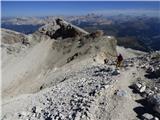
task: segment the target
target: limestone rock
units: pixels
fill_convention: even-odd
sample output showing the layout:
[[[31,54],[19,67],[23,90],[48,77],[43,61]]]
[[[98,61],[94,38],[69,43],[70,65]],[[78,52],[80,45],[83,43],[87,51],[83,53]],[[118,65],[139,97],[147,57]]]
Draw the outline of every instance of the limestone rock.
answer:
[[[152,95],[148,97],[148,101],[152,104],[153,104],[153,109],[160,114],[160,93],[158,93],[153,95]]]
[[[115,69],[112,73],[112,75],[116,75],[120,74],[120,71],[117,69]]]
[[[116,95],[122,97],[126,97],[127,95],[127,91],[122,90],[118,90],[116,93]]]
[[[146,88],[145,84],[144,86],[143,84],[142,86],[139,90],[140,93],[145,92]]]
[[[153,115],[149,114],[150,113],[146,113],[142,115],[142,119],[145,120],[152,120],[154,118]]]

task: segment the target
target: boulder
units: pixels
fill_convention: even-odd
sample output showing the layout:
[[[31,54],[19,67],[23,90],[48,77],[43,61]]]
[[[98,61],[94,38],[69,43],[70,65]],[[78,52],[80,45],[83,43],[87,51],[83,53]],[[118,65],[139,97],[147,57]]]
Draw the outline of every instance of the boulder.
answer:
[[[152,79],[156,78],[156,79],[160,77],[160,69],[159,65],[158,67],[159,63],[154,63],[155,65],[149,67],[146,71],[147,74],[144,76],[150,79]]]
[[[139,90],[140,94],[141,93],[145,92],[146,88],[145,84],[144,86],[143,84],[142,86]]]
[[[140,93],[141,93],[145,92],[146,88],[146,86],[141,83],[137,82],[138,83],[133,84],[133,88]]]
[[[116,75],[120,74],[120,71],[117,69],[115,69],[112,73],[112,75]]]
[[[158,117],[154,117],[153,120],[159,120],[159,118]]]
[[[153,120],[154,117],[152,117],[154,116],[148,113],[144,113],[142,116],[142,120]]]
[[[124,90],[117,90],[116,93],[117,96],[123,97],[127,96],[127,92]]]
[[[142,86],[142,84],[140,83],[136,83],[132,85],[134,86],[133,87],[138,91],[139,91],[139,90]]]
[[[145,93],[147,96],[155,94],[154,93],[154,91],[150,90],[151,89],[147,89],[146,88]]]
[[[153,66],[149,66],[149,68],[145,71],[148,73],[153,72],[154,71],[154,67]]]
[[[92,38],[96,38],[102,36],[103,36],[104,32],[102,30],[98,30],[96,31],[91,33],[90,35]]]
[[[160,114],[160,93],[157,93],[148,97],[148,102],[152,104],[153,105],[153,109]]]

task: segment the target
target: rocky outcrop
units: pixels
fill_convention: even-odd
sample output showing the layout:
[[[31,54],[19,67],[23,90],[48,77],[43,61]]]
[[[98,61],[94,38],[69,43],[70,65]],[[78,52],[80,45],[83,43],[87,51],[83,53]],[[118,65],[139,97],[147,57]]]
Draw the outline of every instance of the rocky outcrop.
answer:
[[[27,49],[30,48],[30,44],[31,45],[27,35],[21,33],[6,29],[1,29],[1,46],[2,62],[2,68],[7,65],[9,65],[9,62],[7,61],[12,61],[12,60],[17,58],[26,53]]]
[[[100,37],[104,35],[104,32],[101,30],[97,30],[97,31],[90,33],[90,35],[92,38],[96,38]]]
[[[74,37],[84,35],[89,33],[80,28],[71,24],[70,24],[63,20],[59,18],[58,18],[56,19],[51,23],[47,24],[44,26],[43,26],[38,30],[39,32],[44,34],[50,37],[51,38],[52,38],[56,39],[61,37],[62,39],[70,37]]]
[[[29,44],[28,40],[26,36],[27,35],[25,35],[21,33],[16,32],[11,30],[3,29],[1,28],[2,41],[1,42],[6,44],[10,44],[21,43],[25,45]]]

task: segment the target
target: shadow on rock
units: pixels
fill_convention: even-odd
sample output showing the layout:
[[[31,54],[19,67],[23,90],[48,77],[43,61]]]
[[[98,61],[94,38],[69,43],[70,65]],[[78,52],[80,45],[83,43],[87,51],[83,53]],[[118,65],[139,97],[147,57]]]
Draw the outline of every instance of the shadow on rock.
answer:
[[[142,106],[135,107],[133,110],[135,110],[133,111],[137,113],[137,117],[141,119],[142,115],[146,113],[153,114],[154,116],[154,111],[152,110],[152,106],[150,104],[149,105],[145,99],[138,99],[140,100],[136,100],[136,102],[141,104]]]
[[[158,79],[160,76],[160,68],[156,70],[150,72],[150,71],[146,73],[148,74],[144,75],[146,78],[153,79]]]
[[[135,94],[139,94],[139,92],[132,86],[134,85],[131,85],[129,86],[128,87],[133,90],[131,91]]]

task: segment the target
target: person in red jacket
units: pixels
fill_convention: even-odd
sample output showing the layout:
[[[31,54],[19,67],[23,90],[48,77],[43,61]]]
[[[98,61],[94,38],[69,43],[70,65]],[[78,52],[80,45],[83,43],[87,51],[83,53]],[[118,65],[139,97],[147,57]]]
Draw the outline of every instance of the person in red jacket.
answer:
[[[120,53],[117,57],[117,62],[116,67],[121,67],[122,61],[123,61],[123,57]]]

